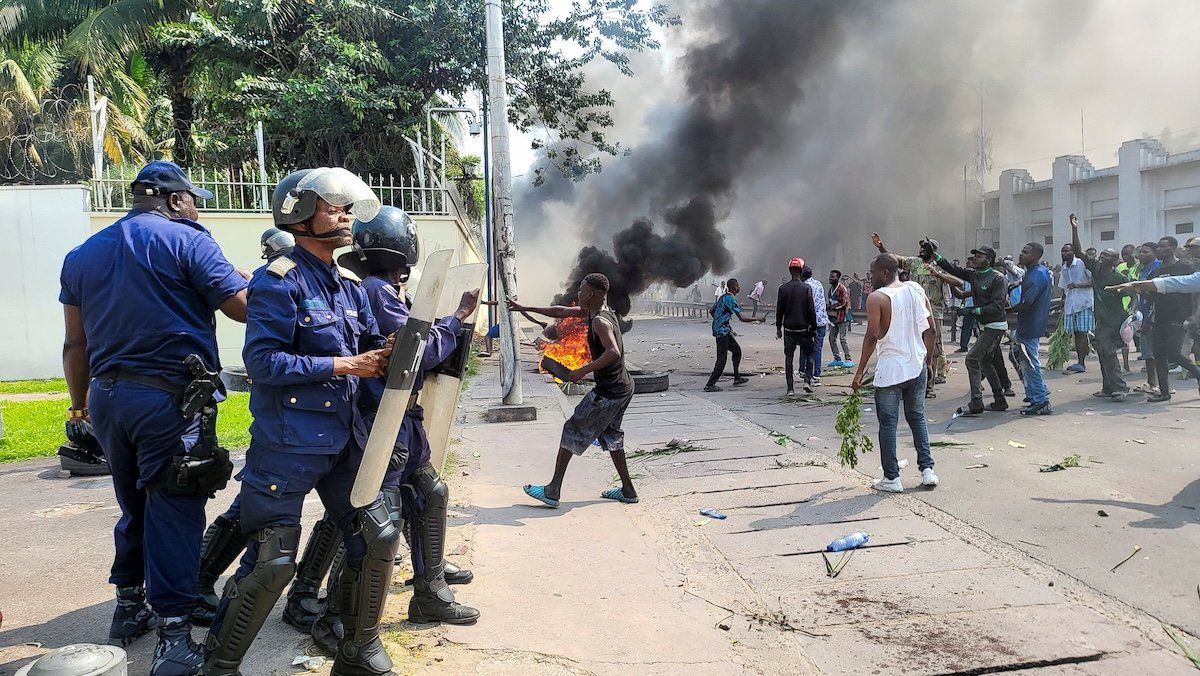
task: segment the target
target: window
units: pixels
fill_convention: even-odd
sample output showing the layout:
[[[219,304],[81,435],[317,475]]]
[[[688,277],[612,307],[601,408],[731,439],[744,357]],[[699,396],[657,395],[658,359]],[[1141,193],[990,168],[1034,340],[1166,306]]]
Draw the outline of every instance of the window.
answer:
[[[1193,233],[1194,227],[1192,222],[1187,222],[1185,223],[1180,223],[1176,224],[1175,229],[1175,234],[1188,234]]]
[[[1052,245],[1053,243],[1053,239],[1052,235],[1046,235],[1044,238],[1044,244],[1047,245]]]
[[[1106,231],[1101,231],[1100,236],[1101,241],[1112,241],[1116,239],[1116,234],[1115,230],[1110,230]]]

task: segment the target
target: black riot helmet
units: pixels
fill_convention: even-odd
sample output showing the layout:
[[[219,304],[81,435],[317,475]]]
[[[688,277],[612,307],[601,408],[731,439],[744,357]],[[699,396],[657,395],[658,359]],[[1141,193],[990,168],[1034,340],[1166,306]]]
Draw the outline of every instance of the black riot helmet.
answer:
[[[292,251],[296,243],[292,234],[272,226],[263,232],[260,239],[260,246],[263,259],[271,261]]]
[[[352,226],[353,248],[338,257],[338,264],[349,269],[360,277],[400,270],[405,282],[410,270],[419,263],[419,244],[415,223],[404,210],[391,206],[382,206],[374,218],[366,221],[355,220]]]
[[[272,195],[272,216],[276,226],[286,226],[300,224],[310,219],[315,214],[318,197],[335,206],[347,206],[356,218],[373,219],[378,212],[380,205],[379,199],[360,178],[341,167],[319,167],[314,169],[305,169],[292,172],[279,181]],[[336,233],[327,233],[318,237],[299,230],[284,228],[297,234],[320,238],[342,236]]]

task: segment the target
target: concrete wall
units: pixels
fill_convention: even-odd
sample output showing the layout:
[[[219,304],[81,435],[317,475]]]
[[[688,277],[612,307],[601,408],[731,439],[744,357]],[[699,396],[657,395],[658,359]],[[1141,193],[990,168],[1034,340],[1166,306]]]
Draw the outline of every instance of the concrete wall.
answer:
[[[55,377],[62,375],[63,312],[58,300],[60,270],[64,256],[90,234],[88,215],[88,190],[82,186],[0,186],[0,242],[0,318],[0,380]]]
[[[0,253],[0,310],[5,321],[0,321],[0,380],[62,377],[61,352],[63,337],[62,309],[57,299],[60,271],[64,255],[91,235],[122,217],[119,213],[89,212],[88,189],[77,186],[0,186],[0,212],[6,215],[0,223],[0,240],[5,243]],[[259,246],[260,234],[272,224],[268,213],[201,213],[201,221],[211,232],[229,260],[236,266],[252,270],[262,264]],[[415,221],[419,230],[422,257],[439,248],[455,249],[455,264],[480,262],[483,258],[458,220],[449,216],[416,216]],[[245,327],[218,314],[218,338],[222,365],[240,365]]]

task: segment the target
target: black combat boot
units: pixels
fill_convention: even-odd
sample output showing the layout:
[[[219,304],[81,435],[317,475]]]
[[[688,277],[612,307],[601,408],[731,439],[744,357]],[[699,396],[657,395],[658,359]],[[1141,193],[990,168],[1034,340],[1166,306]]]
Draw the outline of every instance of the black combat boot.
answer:
[[[118,587],[116,591],[117,603],[110,628],[108,643],[115,646],[126,647],[139,637],[157,626],[156,619],[146,603],[144,589],[140,586],[135,587]]]

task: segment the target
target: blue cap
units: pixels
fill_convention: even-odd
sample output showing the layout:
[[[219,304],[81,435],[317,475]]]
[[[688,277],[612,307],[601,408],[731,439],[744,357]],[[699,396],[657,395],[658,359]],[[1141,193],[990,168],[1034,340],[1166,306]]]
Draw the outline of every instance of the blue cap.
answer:
[[[151,162],[141,169],[131,185],[131,190],[134,195],[157,195],[161,196],[179,192],[189,192],[199,199],[213,199],[213,193],[192,183],[186,174],[178,165],[169,161],[160,160]]]

